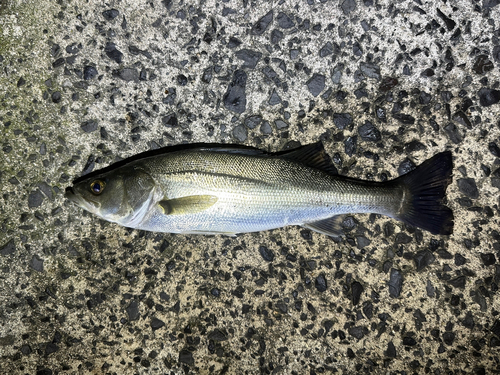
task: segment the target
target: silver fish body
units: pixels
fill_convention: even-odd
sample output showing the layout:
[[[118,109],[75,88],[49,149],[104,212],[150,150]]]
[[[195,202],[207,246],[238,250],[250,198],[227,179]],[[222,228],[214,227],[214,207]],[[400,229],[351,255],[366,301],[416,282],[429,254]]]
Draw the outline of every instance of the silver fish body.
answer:
[[[320,143],[282,154],[269,154],[256,150],[224,148],[202,148],[177,151],[136,160],[103,174],[99,174],[89,177],[67,189],[67,197],[85,209],[107,220],[129,227],[151,231],[176,233],[227,234],[262,231],[290,225],[300,225],[330,235],[340,235],[342,215],[360,213],[379,213],[422,227],[434,233],[450,234],[453,224],[451,211],[441,203],[451,170],[451,157],[448,153],[438,154],[438,168],[429,166],[438,172],[430,176],[433,187],[431,210],[435,223],[430,226],[426,223],[414,222],[414,196],[412,183],[416,184],[420,178],[402,178],[387,182],[370,182],[343,177],[330,173],[331,167]]]

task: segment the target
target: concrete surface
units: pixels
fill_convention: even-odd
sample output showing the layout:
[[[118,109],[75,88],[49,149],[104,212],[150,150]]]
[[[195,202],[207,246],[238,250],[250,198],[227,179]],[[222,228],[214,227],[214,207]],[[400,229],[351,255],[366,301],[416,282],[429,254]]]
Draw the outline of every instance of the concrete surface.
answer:
[[[129,374],[156,373],[277,374],[368,373],[491,374],[500,372],[499,264],[500,115],[500,7],[497,1],[398,2],[371,0],[251,2],[247,0],[199,1],[7,1],[0,6],[0,188],[0,374]],[[446,148],[454,153],[454,176],[446,196],[455,214],[455,233],[448,237],[434,236],[384,217],[357,215],[342,241],[295,227],[230,237],[164,235],[130,230],[99,220],[64,200],[63,190],[78,176],[140,152],[169,145],[194,142],[241,143],[272,151],[321,140],[343,175],[376,180],[394,177]]]

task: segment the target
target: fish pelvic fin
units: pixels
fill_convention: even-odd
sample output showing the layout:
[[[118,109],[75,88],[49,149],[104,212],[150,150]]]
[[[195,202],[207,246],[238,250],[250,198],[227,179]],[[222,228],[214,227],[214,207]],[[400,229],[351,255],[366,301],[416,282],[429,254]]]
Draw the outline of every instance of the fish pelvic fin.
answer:
[[[347,215],[337,215],[332,217],[318,221],[307,223],[302,224],[301,226],[309,229],[326,235],[335,237],[339,237],[344,235],[343,227],[342,223],[346,216]]]
[[[216,196],[208,195],[195,195],[191,196],[187,196],[178,198],[170,199],[165,199],[157,203],[162,209],[165,215],[173,215],[188,214],[197,213],[205,210],[212,206],[216,203],[218,199]]]
[[[445,151],[434,156],[420,165],[414,170],[390,182],[403,185],[405,195],[399,212],[394,217],[410,225],[421,228],[435,234],[448,235],[453,233],[454,219],[452,210],[443,203],[447,186],[452,182],[452,155],[450,151]]]

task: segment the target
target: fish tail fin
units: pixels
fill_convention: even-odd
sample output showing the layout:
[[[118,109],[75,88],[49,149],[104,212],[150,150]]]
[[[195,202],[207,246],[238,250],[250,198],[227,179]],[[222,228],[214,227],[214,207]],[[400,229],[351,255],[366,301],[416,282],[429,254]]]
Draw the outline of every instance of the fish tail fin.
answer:
[[[400,213],[395,217],[398,219],[410,225],[421,228],[435,234],[448,235],[453,233],[454,218],[452,210],[444,205],[445,192],[452,179],[452,155],[450,151],[445,151],[434,156],[420,165],[414,170],[394,180],[395,183],[402,184],[407,194]]]

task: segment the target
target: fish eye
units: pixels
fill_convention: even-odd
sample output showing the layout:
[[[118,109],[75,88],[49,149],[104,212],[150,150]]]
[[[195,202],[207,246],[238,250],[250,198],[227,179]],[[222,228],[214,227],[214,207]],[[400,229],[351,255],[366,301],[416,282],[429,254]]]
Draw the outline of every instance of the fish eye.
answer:
[[[96,180],[91,183],[90,188],[91,192],[95,195],[97,195],[101,194],[105,187],[105,183],[103,181],[99,180]]]

